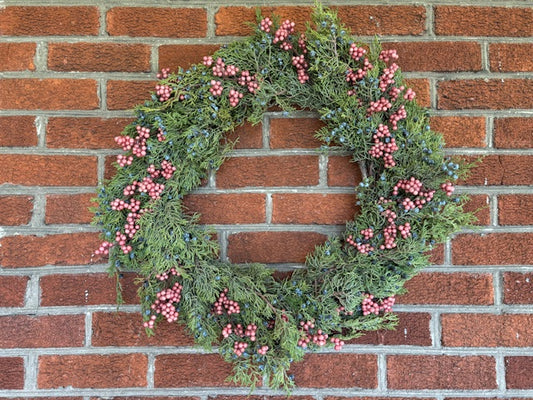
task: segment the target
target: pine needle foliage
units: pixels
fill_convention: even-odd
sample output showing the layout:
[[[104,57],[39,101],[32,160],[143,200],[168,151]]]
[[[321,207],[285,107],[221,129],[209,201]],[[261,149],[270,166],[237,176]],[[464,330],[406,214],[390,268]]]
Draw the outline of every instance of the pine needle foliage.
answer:
[[[402,93],[394,97],[389,88],[404,86],[400,69],[393,71],[394,83],[381,90],[380,83],[390,64],[384,58],[379,42],[359,43],[339,21],[334,11],[317,4],[304,36],[291,32],[284,40],[276,40],[281,24],[276,20],[266,30],[265,20],[260,14],[253,36],[224,46],[214,54],[212,60],[164,77],[158,84],[171,90],[167,99],[157,96],[136,108],[136,120],[123,131],[122,137],[139,144],[139,127],[147,129],[150,136],[145,140],[146,154],[136,157],[128,147],[124,157],[131,156],[130,162],[118,167],[115,177],[100,188],[94,222],[102,229],[102,238],[107,242],[111,274],[119,274],[125,270],[137,272],[141,276],[139,294],[148,334],[152,334],[154,325],[165,319],[155,305],[164,291],[181,284],[180,298],[170,305],[199,345],[209,349],[216,345],[224,359],[234,365],[233,381],[252,387],[264,381],[269,387],[290,389],[294,383],[289,371],[291,363],[302,360],[305,352],[317,350],[325,344],[314,340],[322,334],[330,345],[362,335],[366,331],[394,328],[397,318],[388,308],[366,313],[364,303],[372,295],[376,306],[402,292],[405,282],[429,264],[428,250],[473,221],[473,216],[462,209],[466,198],[452,195],[444,189],[465,174],[468,169],[444,157],[442,136],[430,129],[427,111]],[[346,224],[346,232],[317,247],[307,258],[306,266],[285,280],[273,279],[272,270],[261,264],[236,265],[218,260],[218,245],[211,232],[198,224],[198,216],[183,210],[182,197],[199,186],[212,170],[218,170],[231,146],[225,138],[226,134],[245,121],[260,122],[266,110],[274,105],[290,112],[295,107],[317,111],[325,126],[315,134],[324,144],[323,149],[340,148],[351,153],[354,162],[359,163],[364,179],[356,189],[361,212]],[[391,134],[382,140],[388,144],[393,138],[398,148],[393,152],[394,166],[387,165],[383,158],[371,154],[380,124],[388,127]],[[404,207],[402,199],[414,200],[419,195],[396,189],[400,181],[413,178],[422,183],[422,189],[433,194],[426,203],[418,207]],[[410,231],[405,236],[395,232],[392,248],[384,248],[390,212],[395,213],[394,227],[410,225]],[[223,293],[239,306],[239,312],[229,313],[225,305],[218,314],[215,305]],[[219,58],[227,66],[237,66],[240,73],[217,76],[213,67]],[[140,187],[146,177],[165,188],[154,196]],[[149,172],[150,166],[161,171],[165,162],[175,168],[170,179]],[[258,87],[250,89],[238,81],[242,71],[247,71]],[[387,110],[368,112],[371,105],[383,98],[391,103]],[[123,248],[118,238],[133,217],[134,233],[123,240]],[[356,79],[350,79],[350,74],[364,69],[364,57],[373,66]],[[403,109],[405,113],[394,130],[391,117]],[[236,105],[231,102],[230,90],[243,94]],[[238,331],[252,325],[256,327],[254,337]],[[303,56],[306,66],[293,65],[294,57]],[[352,57],[353,48],[366,50],[363,57]],[[222,88],[220,96],[212,92],[217,80]],[[238,342],[247,344],[242,353],[235,350]],[[362,233],[369,228],[374,232],[370,238]],[[116,207],[117,199],[124,202],[125,208]],[[305,323],[313,323],[311,328],[303,329]],[[223,330],[228,327],[232,331],[224,336]],[[288,43],[289,50],[283,49],[281,43]],[[124,191],[133,182],[134,190]]]

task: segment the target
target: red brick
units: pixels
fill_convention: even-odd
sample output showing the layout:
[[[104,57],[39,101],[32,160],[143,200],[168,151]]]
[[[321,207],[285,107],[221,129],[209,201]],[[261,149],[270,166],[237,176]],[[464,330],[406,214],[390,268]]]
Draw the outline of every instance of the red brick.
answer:
[[[15,185],[36,186],[96,186],[97,182],[97,158],[92,156],[31,155],[5,154],[0,159],[0,184],[5,183],[10,183]]]
[[[37,382],[38,388],[46,389],[66,387],[81,388],[111,388],[134,387],[145,387],[147,383],[146,378],[148,363],[148,357],[143,354],[112,354],[110,355],[47,355],[39,357],[38,376]]]
[[[239,194],[195,194],[186,196],[184,200],[185,207],[192,213],[200,212],[201,216],[200,223],[211,224],[241,224],[264,223],[266,219],[266,211],[265,207],[266,201],[264,194],[244,193]]]
[[[34,59],[36,47],[36,43],[0,43],[0,70],[5,71],[21,71],[28,70],[32,71],[35,70]]]
[[[301,263],[305,261],[307,254],[313,251],[316,245],[321,244],[327,239],[326,235],[314,232],[244,232],[230,235],[228,239],[228,256],[232,262],[237,263],[251,262],[274,263],[292,262],[297,263]]]
[[[526,109],[533,108],[533,79],[472,79],[470,80],[452,80],[439,82],[438,87],[438,109],[445,109],[449,110],[462,109]]]
[[[533,118],[523,118],[518,117],[514,118],[498,118],[494,120],[494,146],[498,148],[533,148]]]
[[[205,37],[207,33],[207,13],[205,9],[201,8],[178,8],[116,7],[109,10],[106,15],[107,27],[107,31],[110,35],[115,36],[150,37],[150,36],[163,37]]]
[[[219,45],[205,44],[197,44],[193,45],[187,44],[180,44],[176,45],[163,45],[159,46],[159,69],[168,68],[173,72],[177,71],[179,66],[186,69],[193,65],[202,62],[204,56],[207,56],[213,53],[221,47]]]
[[[289,224],[345,224],[347,220],[352,220],[359,207],[356,206],[357,199],[355,194],[311,194],[281,193],[272,195],[272,223]]]
[[[406,86],[411,88],[415,91],[416,95],[416,102],[423,107],[430,107],[431,105],[430,87],[428,79],[405,79]]]
[[[132,119],[124,118],[103,118],[81,117],[54,117],[49,119],[47,126],[46,140],[48,148],[70,148],[93,149],[108,149],[117,147],[114,137],[119,136],[124,129],[126,125],[130,123]]]
[[[107,180],[111,179],[116,173],[117,172],[117,168],[115,164],[116,162],[117,157],[115,156],[107,156],[105,157],[104,168],[104,179]]]
[[[460,265],[497,265],[530,264],[533,257],[533,233],[493,233],[484,235],[466,234],[458,235],[452,242],[452,258],[453,264]]]
[[[255,395],[257,396],[249,395],[218,395],[214,396],[208,396],[207,399],[210,400],[287,400],[287,396],[275,396]],[[305,396],[301,395],[299,396],[291,394],[290,397],[291,400],[314,400],[315,398],[311,396]]]
[[[224,144],[229,144],[234,143],[234,149],[243,149],[262,148],[263,144],[262,131],[262,124],[251,125],[253,124],[246,122],[245,123],[236,127],[234,131],[225,134],[225,138],[223,141]]]
[[[507,272],[503,274],[503,286],[504,304],[533,304],[533,273]]]
[[[424,27],[426,15],[424,7],[408,6],[340,6],[335,8],[342,22],[351,29],[354,34],[359,35],[418,35],[424,32]],[[216,34],[220,36],[242,36],[251,34],[251,28],[247,26],[247,22],[255,22],[255,7],[228,6],[220,8],[215,16]],[[283,19],[289,19],[296,23],[296,29],[301,32],[305,30],[305,23],[310,20],[311,8],[298,6],[279,6],[277,7],[261,7],[261,11],[264,16],[269,16],[273,13],[279,15]]]
[[[107,84],[107,108],[110,110],[127,110],[132,109],[137,105],[143,103],[150,98],[150,93],[155,90],[155,81],[124,81],[110,80]]]
[[[464,206],[464,211],[473,213],[477,220],[474,224],[479,225],[490,225],[490,214],[489,201],[488,196],[484,195],[470,195],[470,199]]]
[[[82,193],[84,194],[62,195],[48,195],[46,198],[46,205],[45,224],[85,224],[90,223],[94,215],[89,209],[89,207],[93,207],[97,204],[90,201],[95,197],[95,193]]]
[[[317,119],[308,118],[278,119],[270,119],[270,147],[275,149],[276,148],[319,148],[323,143],[314,137],[314,135],[318,130],[324,126],[324,123]]]
[[[22,307],[24,304],[25,295],[26,291],[27,283],[29,279],[27,276],[0,276],[0,307]]]
[[[0,109],[39,110],[39,109],[48,110],[91,110],[99,108],[99,100],[97,94],[97,81],[90,79],[36,79],[30,78],[24,79],[6,79],[0,80],[0,92],[7,93],[11,95],[0,97]]]
[[[24,389],[24,362],[23,358],[19,357],[0,357],[0,389]]]
[[[251,186],[266,187],[289,186],[310,186],[318,184],[318,156],[280,156],[278,157],[233,157],[224,162],[217,173],[216,178],[217,187],[222,188],[250,187]]]
[[[359,167],[357,163],[353,162],[352,157],[346,156],[330,156],[328,159],[328,169],[327,173],[328,179],[328,186],[340,186],[344,187],[348,186],[353,187],[357,186],[362,181],[362,175]]]
[[[481,48],[479,44],[474,42],[459,42],[447,41],[445,42],[401,42],[383,43],[383,48],[388,49],[396,49],[400,58],[398,63],[402,71],[454,72],[465,71],[477,71],[481,70]]]
[[[533,185],[533,170],[530,165],[533,165],[533,157],[529,156],[511,155],[487,155],[480,159],[476,166],[470,170],[466,183],[470,185]],[[468,162],[475,162],[480,158],[476,157],[464,157]]]
[[[533,375],[526,372],[532,370],[533,366],[533,357],[529,356],[518,356],[516,357],[505,357],[505,367],[506,385],[507,389],[533,389]]]
[[[522,7],[482,7],[470,6],[466,7],[460,6],[437,6],[435,9],[435,31],[437,35],[468,36],[505,36],[510,37],[529,36],[533,35],[533,27],[530,22],[533,20],[533,9]]]
[[[442,342],[443,346],[458,347],[529,347],[533,345],[533,315],[518,314],[506,315],[478,314],[445,314],[441,316],[442,330]]]
[[[155,387],[207,387],[234,386],[230,383],[224,380],[231,375],[232,368],[231,364],[227,363],[217,354],[169,354],[157,356],[155,362],[155,374],[154,379]]]
[[[84,315],[49,315],[41,316],[19,315],[0,317],[0,346],[3,348],[37,348],[60,347],[80,347],[84,345],[85,331],[85,319]]]
[[[439,132],[443,135],[447,147],[486,147],[485,117],[445,116],[431,116],[431,126],[434,131]]]
[[[389,389],[439,389],[443,390],[462,389],[497,389],[496,381],[495,360],[488,356],[452,356],[438,355],[434,356],[418,355],[397,355],[387,357],[387,377]]]
[[[59,35],[63,36],[76,35],[97,35],[99,30],[99,13],[97,7],[70,6],[68,7],[36,7],[12,6],[0,10],[0,35],[27,36],[38,36]]]
[[[392,398],[390,397],[361,397],[329,396],[324,396],[324,400],[389,400]],[[394,397],[394,400],[412,400],[415,398],[411,397]],[[422,398],[416,397],[417,400],[436,400],[433,398]]]
[[[525,195],[502,195],[498,197],[498,221],[499,225],[533,225],[533,195],[523,194]]]
[[[297,387],[328,388],[338,387],[339,388],[377,388],[377,357],[372,354],[306,354],[302,362],[296,363],[291,366],[290,373],[294,374],[294,380]]]
[[[115,396],[111,397],[107,396],[103,397],[91,397],[90,400],[200,400],[200,397],[182,396],[154,396],[148,395],[146,396]],[[60,399],[63,400],[63,398]]]
[[[15,267],[28,267],[50,265],[67,265],[88,264],[92,262],[92,253],[97,249],[100,242],[97,234],[93,233],[73,233],[69,234],[58,234],[41,237],[26,235],[28,236],[8,236],[0,239],[0,266],[10,268]]]
[[[493,43],[489,45],[489,54],[491,71],[498,72],[528,72],[533,71],[533,62],[531,58],[531,55],[533,51],[533,43]]]
[[[156,332],[155,336],[148,337],[142,325],[142,316],[138,313],[114,312],[110,313],[98,312],[93,314],[92,337],[92,346],[102,347],[113,346],[190,346],[194,345],[194,340],[187,334],[183,325],[175,323],[170,324],[165,321],[161,321],[157,326]]]
[[[79,306],[109,304],[116,304],[117,299],[116,282],[115,277],[111,277],[106,273],[96,273],[92,274],[69,274],[47,275],[40,278],[40,288],[41,292],[40,301],[40,306]],[[138,303],[137,290],[137,285],[133,284],[137,275],[130,273],[125,273],[120,282],[122,286],[122,294],[124,303],[129,304]]]
[[[394,330],[382,330],[366,332],[363,336],[346,342],[352,344],[385,345],[400,345],[423,346],[431,346],[432,342],[429,324],[430,326],[431,315],[426,313],[397,313],[400,321]]]
[[[492,278],[492,274],[460,273],[452,273],[424,272],[414,277],[407,282],[405,286],[408,292],[398,297],[398,303],[403,304],[439,304],[462,305],[492,305],[494,295]]]
[[[428,257],[428,259],[429,263],[434,265],[443,264],[444,262],[444,245],[442,244],[435,244],[432,249],[427,251],[425,253]]]
[[[122,72],[150,72],[150,62],[151,50],[148,45],[138,44],[110,43],[81,43],[53,43],[49,44],[48,53],[48,69],[58,71],[85,71],[90,72],[94,71],[113,72],[117,71]]]
[[[36,129],[34,123],[34,117],[28,116],[2,116],[0,119],[0,147],[12,147],[33,146],[37,146],[37,140]]]
[[[8,225],[12,226],[19,225],[25,225],[30,222],[33,210],[33,197],[29,196],[0,196],[0,225]]]

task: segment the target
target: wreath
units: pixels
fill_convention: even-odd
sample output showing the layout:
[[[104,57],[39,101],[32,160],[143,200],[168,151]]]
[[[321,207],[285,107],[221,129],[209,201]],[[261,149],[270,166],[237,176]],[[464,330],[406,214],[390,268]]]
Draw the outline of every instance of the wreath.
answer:
[[[427,111],[415,103],[415,92],[404,85],[395,50],[383,50],[376,40],[369,44],[360,44],[338,20],[335,12],[317,4],[304,34],[295,33],[295,23],[259,15],[253,36],[228,44],[190,69],[172,74],[163,69],[153,97],[135,110],[136,118],[115,141],[125,152],[117,157],[117,174],[100,189],[95,217],[104,241],[95,253],[109,255],[111,272],[119,276],[124,270],[135,271],[140,277],[139,294],[146,331],[150,334],[161,320],[183,322],[197,343],[209,349],[216,345],[223,358],[234,365],[232,380],[251,387],[264,380],[269,387],[290,389],[294,381],[288,370],[292,362],[301,360],[306,352],[330,346],[339,351],[346,340],[360,336],[366,331],[394,328],[397,318],[391,309],[405,282],[429,264],[427,251],[473,220],[472,214],[462,211],[466,197],[454,195],[454,183],[467,169],[444,156],[442,137],[430,129]],[[182,198],[199,186],[211,171],[217,171],[231,147],[224,135],[246,121],[260,123],[266,110],[275,105],[288,112],[296,107],[315,111],[326,125],[316,133],[326,152],[332,148],[349,153],[360,168],[363,178],[356,190],[360,211],[346,225],[344,233],[316,247],[306,258],[305,266],[284,279],[274,278],[272,269],[262,264],[235,265],[218,259],[218,243],[212,231],[198,224],[198,215],[185,211]]]

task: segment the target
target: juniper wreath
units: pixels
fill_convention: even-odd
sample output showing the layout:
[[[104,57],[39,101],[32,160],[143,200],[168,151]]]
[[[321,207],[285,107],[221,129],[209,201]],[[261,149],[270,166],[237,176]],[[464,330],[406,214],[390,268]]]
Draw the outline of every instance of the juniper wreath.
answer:
[[[395,294],[401,293],[405,282],[429,264],[427,250],[474,220],[472,214],[462,211],[466,197],[453,195],[454,183],[467,169],[444,156],[442,137],[428,126],[428,111],[416,104],[414,91],[405,89],[395,50],[381,50],[380,43],[360,44],[339,21],[334,11],[317,4],[304,34],[295,34],[294,23],[259,16],[254,35],[223,47],[199,64],[173,75],[164,70],[151,100],[136,108],[136,119],[116,140],[125,152],[117,157],[117,174],[100,189],[95,217],[104,241],[96,253],[109,255],[111,272],[119,276],[123,270],[134,271],[140,276],[139,293],[145,327],[150,335],[161,320],[183,323],[198,344],[209,349],[216,345],[223,358],[234,365],[232,381],[252,387],[261,382],[272,387],[290,389],[294,383],[289,371],[292,362],[302,360],[305,353],[327,346],[340,351],[345,341],[372,330],[393,328],[398,318],[391,312]],[[275,105],[288,112],[296,107],[315,111],[326,125],[315,134],[324,142],[323,150],[341,149],[349,153],[362,170],[363,182],[355,189],[361,210],[346,225],[345,232],[316,247],[306,258],[305,268],[297,269],[286,279],[274,279],[272,269],[262,264],[235,265],[218,259],[218,243],[209,229],[198,224],[198,216],[183,209],[183,196],[197,188],[210,171],[219,169],[230,147],[223,136],[246,120],[259,124],[266,110]]]

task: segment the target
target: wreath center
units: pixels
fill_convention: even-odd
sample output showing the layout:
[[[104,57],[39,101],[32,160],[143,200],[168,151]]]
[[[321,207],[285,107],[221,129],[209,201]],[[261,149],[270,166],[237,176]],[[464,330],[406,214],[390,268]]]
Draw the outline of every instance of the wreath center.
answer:
[[[233,381],[252,386],[266,378],[268,386],[290,388],[293,384],[289,369],[292,362],[301,360],[306,352],[329,346],[340,351],[347,340],[361,335],[366,331],[393,327],[397,319],[391,309],[405,282],[430,263],[426,251],[472,221],[472,215],[463,212],[464,197],[454,195],[454,183],[466,170],[444,156],[442,136],[430,130],[428,112],[416,104],[414,91],[404,85],[395,50],[382,50],[377,40],[369,44],[359,43],[340,22],[334,12],[317,4],[305,34],[295,33],[295,23],[259,16],[254,36],[229,44],[190,69],[173,74],[162,70],[153,98],[136,108],[136,119],[115,141],[125,152],[117,157],[118,174],[100,189],[95,217],[104,241],[96,253],[109,255],[111,272],[130,270],[139,273],[141,306],[146,330],[151,334],[159,321],[184,323],[199,345],[209,348],[216,345],[224,359],[234,364]],[[261,263],[239,265],[221,261],[213,232],[198,223],[199,216],[186,213],[182,199],[221,166],[230,147],[221,145],[226,134],[245,121],[258,123],[272,105],[291,112],[295,107],[316,112],[324,125],[315,135],[324,143],[322,151],[345,151],[359,166],[364,180],[355,188],[360,209],[339,236],[333,236],[307,256],[304,268],[294,271],[288,279],[274,279],[272,270]]]

